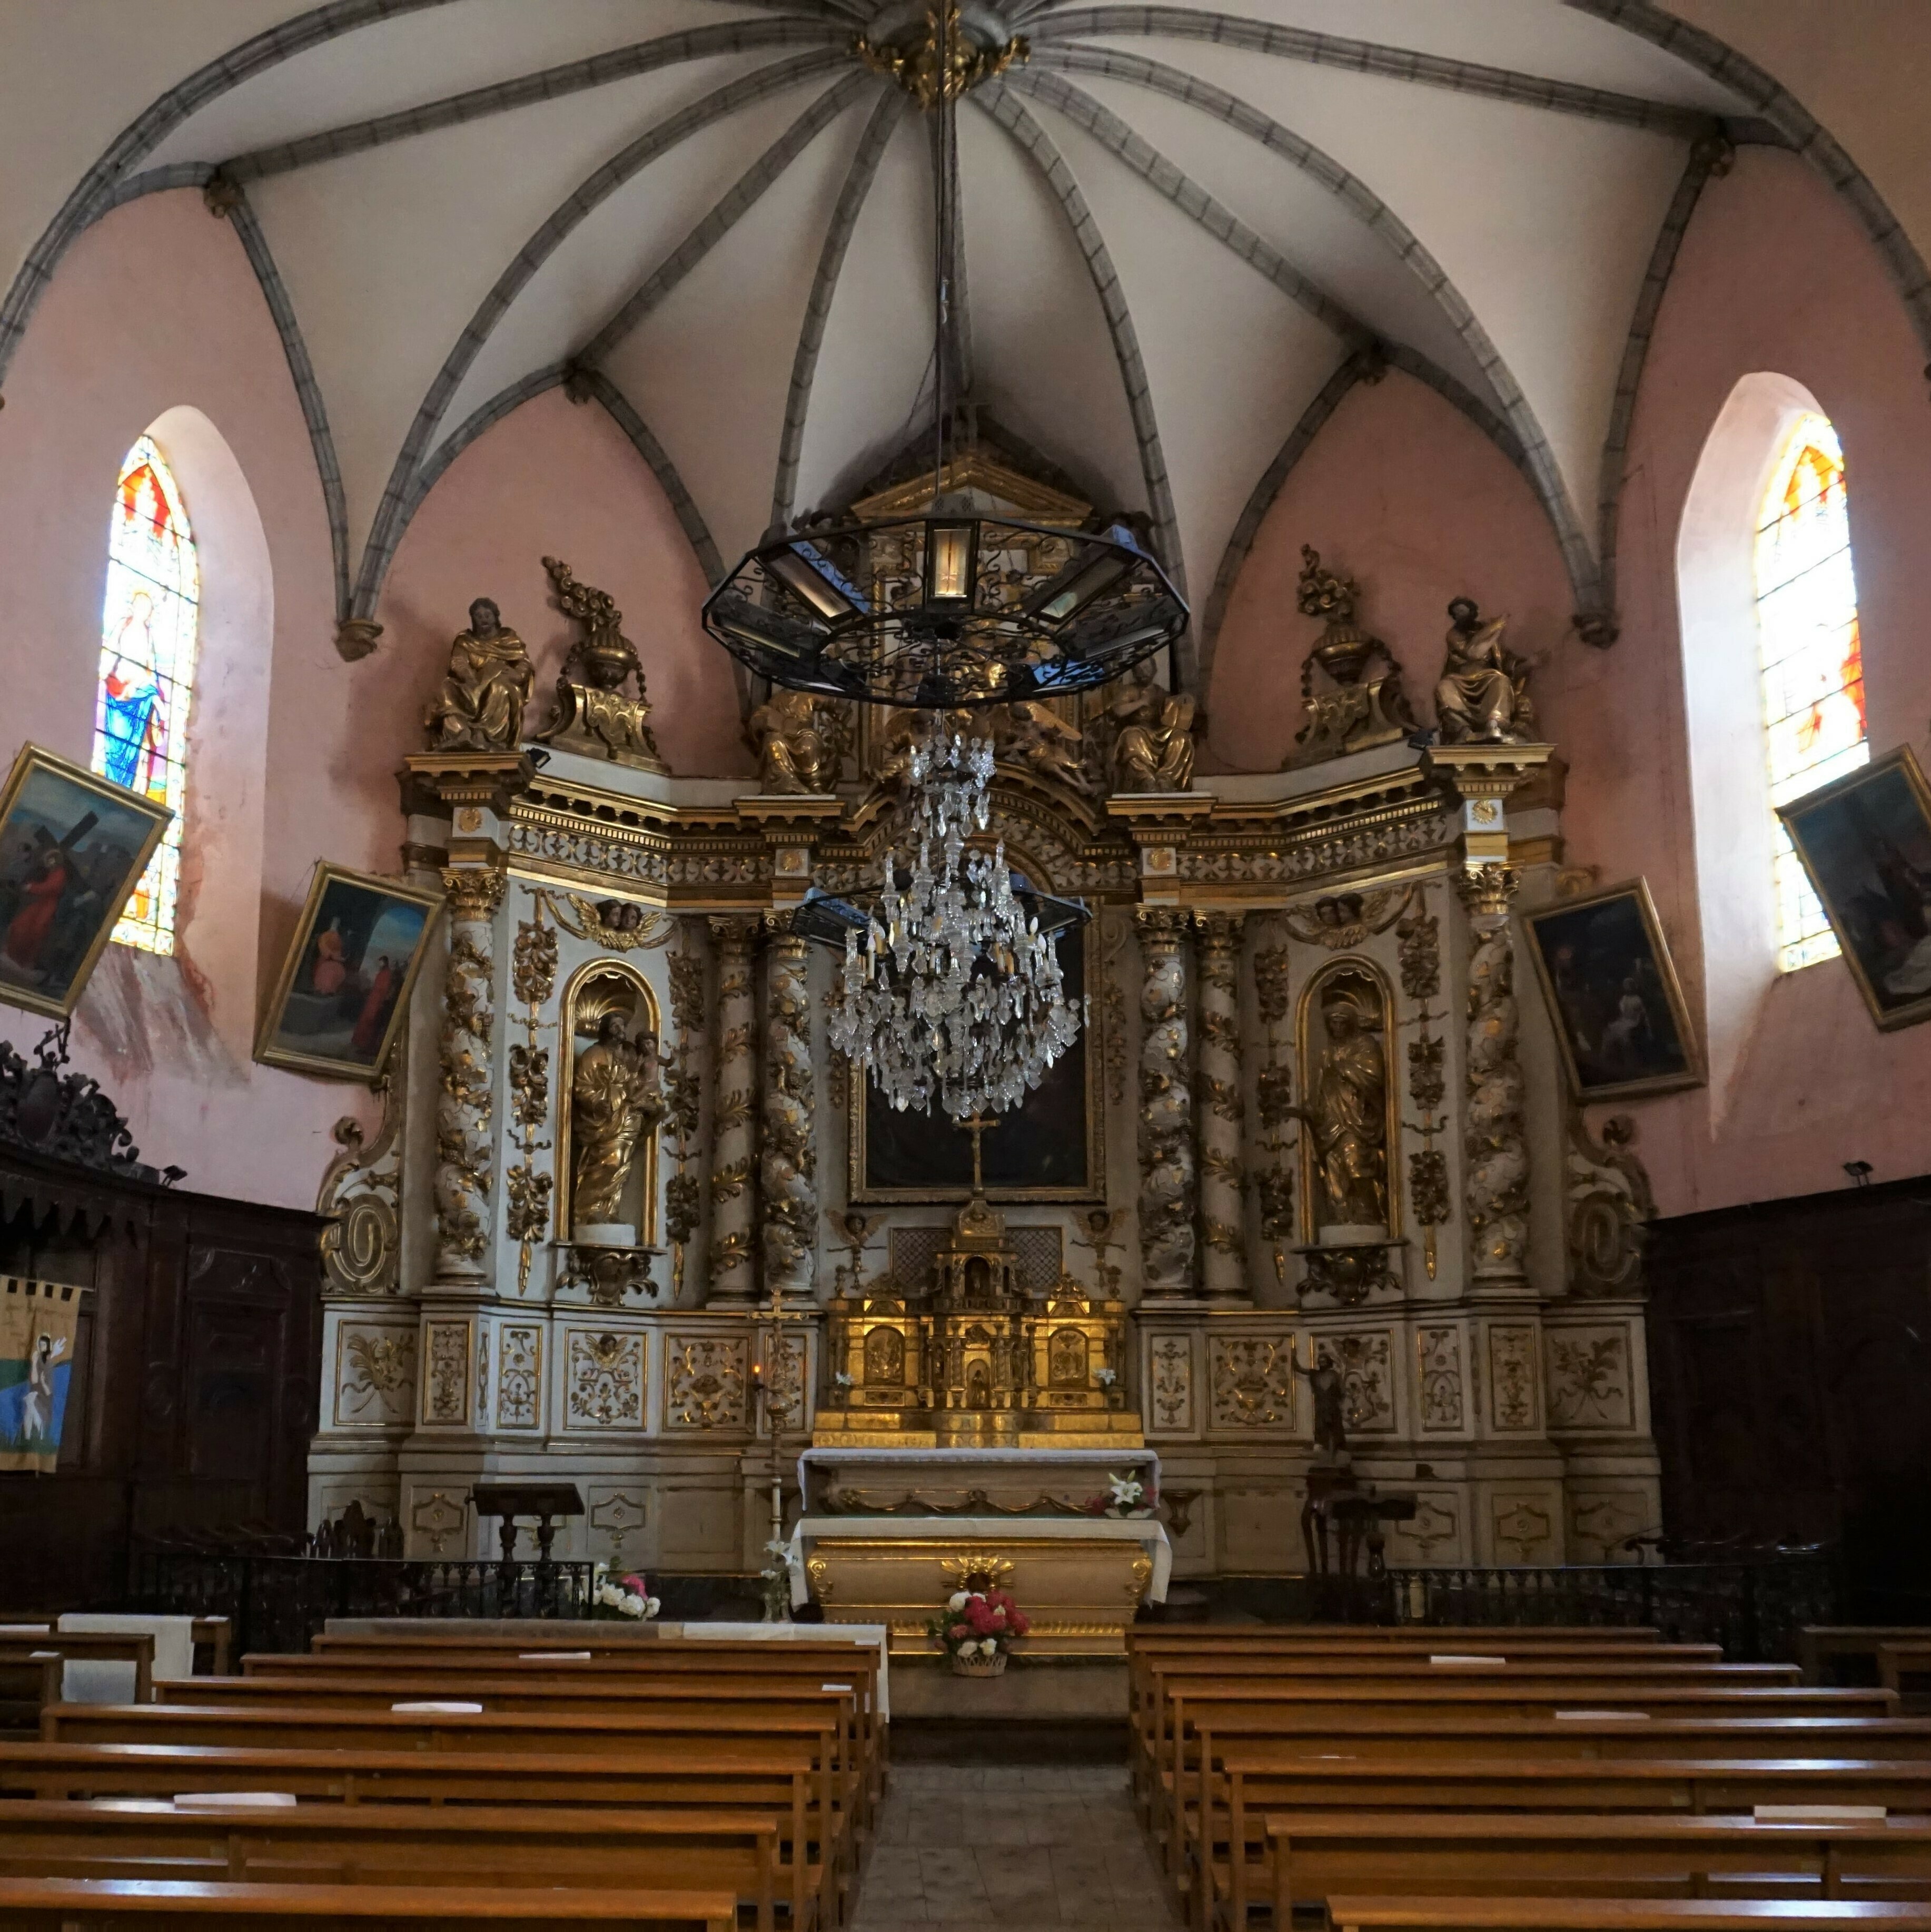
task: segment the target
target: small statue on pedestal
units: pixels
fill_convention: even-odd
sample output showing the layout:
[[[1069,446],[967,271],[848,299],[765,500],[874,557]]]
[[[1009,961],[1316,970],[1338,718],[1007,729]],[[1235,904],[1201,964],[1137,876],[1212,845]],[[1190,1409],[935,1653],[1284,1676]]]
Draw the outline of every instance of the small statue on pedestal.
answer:
[[[1536,728],[1533,706],[1527,692],[1529,662],[1505,649],[1501,641],[1507,616],[1484,621],[1474,600],[1459,597],[1447,606],[1452,626],[1447,635],[1447,658],[1435,693],[1438,728],[1443,743],[1484,742],[1516,744],[1532,742]]]
[[[478,598],[469,607],[469,628],[456,635],[451,645],[448,667],[441,688],[427,709],[424,719],[430,750],[515,751],[521,736],[523,716],[534,682],[534,668],[519,634],[501,623],[499,607],[490,598]]]
[[[1155,684],[1153,659],[1141,659],[1109,706],[1108,716],[1115,730],[1111,757],[1114,790],[1123,794],[1187,791],[1191,787],[1195,752],[1193,735],[1197,706],[1192,697],[1183,692],[1170,692]]]

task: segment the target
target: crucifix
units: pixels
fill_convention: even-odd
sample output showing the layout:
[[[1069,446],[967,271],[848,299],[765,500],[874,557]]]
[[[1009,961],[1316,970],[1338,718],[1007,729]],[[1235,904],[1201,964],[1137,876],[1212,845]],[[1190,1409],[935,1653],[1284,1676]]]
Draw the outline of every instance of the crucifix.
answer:
[[[983,1192],[982,1166],[982,1136],[985,1130],[996,1127],[1000,1124],[996,1117],[989,1118],[976,1112],[972,1117],[958,1120],[958,1126],[971,1134],[973,1157],[973,1192],[976,1196]]]

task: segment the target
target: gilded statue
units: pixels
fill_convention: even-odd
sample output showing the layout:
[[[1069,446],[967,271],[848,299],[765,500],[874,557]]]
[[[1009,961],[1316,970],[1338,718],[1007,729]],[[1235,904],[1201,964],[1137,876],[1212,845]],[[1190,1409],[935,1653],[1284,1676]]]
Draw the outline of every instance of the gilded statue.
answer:
[[[629,1040],[628,1018],[619,1011],[603,1016],[595,1042],[577,1057],[571,1079],[571,1125],[573,1153],[572,1221],[575,1227],[619,1222],[625,1186],[644,1135],[654,1130],[666,1111],[655,1036],[646,1033],[634,1044]]]
[[[521,737],[523,714],[535,671],[519,634],[501,623],[498,605],[489,598],[478,598],[469,606],[469,628],[457,634],[451,645],[448,666],[441,688],[427,709],[424,719],[430,750],[515,750]]]
[[[569,564],[553,556],[542,559],[562,612],[583,628],[564,656],[552,710],[537,737],[562,749],[659,772],[667,770],[655,742],[643,670],[635,647],[620,629],[623,616],[609,592],[577,580]],[[634,679],[635,697],[625,688]]]
[[[1000,757],[1076,792],[1084,793],[1090,788],[1084,764],[1085,740],[1081,730],[1063,719],[1046,703],[1021,700],[1007,704],[994,723]]]
[[[1306,1082],[1306,1106],[1289,1108],[1287,1114],[1301,1120],[1312,1137],[1316,1171],[1323,1200],[1318,1225],[1387,1228],[1388,1218],[1387,1169],[1387,1066],[1377,1012],[1369,1011],[1369,996],[1336,988],[1324,1000],[1322,1016],[1327,1040]]]
[[[1414,724],[1402,688],[1401,670],[1385,644],[1355,622],[1360,588],[1354,579],[1323,566],[1318,550],[1303,544],[1297,602],[1303,615],[1324,620],[1323,634],[1303,662],[1300,692],[1308,718],[1296,739],[1297,748],[1283,760],[1283,769],[1294,769],[1396,741],[1413,730]],[[1331,688],[1317,691],[1314,681],[1317,668],[1327,676]],[[1378,659],[1381,669],[1370,675]]]
[[[1153,683],[1153,662],[1147,658],[1137,664],[1109,706],[1108,716],[1115,730],[1111,757],[1115,790],[1124,794],[1178,792],[1190,788],[1195,758],[1194,732],[1196,701],[1185,692],[1170,692]]]
[[[759,757],[762,791],[768,794],[821,794],[830,792],[835,782],[838,749],[835,734],[822,722],[820,701],[811,694],[780,688],[753,712],[745,730]]]
[[[1443,743],[1479,742],[1519,743],[1532,741],[1535,729],[1534,710],[1527,691],[1530,664],[1505,648],[1501,642],[1507,616],[1484,621],[1473,600],[1458,598],[1447,607],[1452,626],[1447,634],[1447,657],[1441,678],[1436,688],[1437,723]]]

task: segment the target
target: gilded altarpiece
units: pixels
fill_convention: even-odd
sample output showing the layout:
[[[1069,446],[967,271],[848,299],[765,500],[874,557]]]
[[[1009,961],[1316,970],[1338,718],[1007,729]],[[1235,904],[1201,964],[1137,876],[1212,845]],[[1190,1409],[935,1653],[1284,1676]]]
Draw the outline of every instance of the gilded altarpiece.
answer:
[[[1331,1370],[1355,1475],[1416,1503],[1388,1536],[1391,1562],[1439,1564],[1621,1560],[1658,1519],[1639,1267],[1642,1171],[1602,1124],[1573,1114],[1516,926],[1520,909],[1555,897],[1561,858],[1559,787],[1546,746],[1381,745],[1281,772],[1199,776],[1181,793],[1114,789],[1103,742],[1078,754],[1036,719],[1003,723],[991,829],[1050,890],[1088,902],[1082,967],[1088,999],[1077,1122],[1090,1166],[1076,1186],[989,1188],[1031,1384],[1158,1451],[1177,1574],[1298,1571],[1301,1497],[1317,1456],[1315,1378]],[[332,1214],[324,1402],[310,1470],[317,1517],[354,1501],[400,1522],[411,1554],[490,1554],[496,1532],[468,1505],[480,1480],[568,1479],[586,1500],[556,1549],[673,1572],[748,1574],[762,1565],[774,1478],[793,1514],[796,1454],[814,1431],[956,1398],[970,1420],[976,1355],[933,1375],[917,1352],[949,1334],[935,1276],[955,1240],[961,1190],[873,1186],[853,1140],[859,1098],[825,1036],[832,963],[790,938],[788,914],[809,886],[862,890],[887,847],[895,793],[877,731],[829,720],[837,777],[817,794],[665,776],[553,747],[541,768],[521,750],[422,754],[406,776],[409,874],[448,894],[445,965],[424,969],[378,1135],[346,1134],[323,1193]],[[616,1200],[619,1238],[576,1238],[577,1076],[598,1044],[632,1054],[648,1120]]]

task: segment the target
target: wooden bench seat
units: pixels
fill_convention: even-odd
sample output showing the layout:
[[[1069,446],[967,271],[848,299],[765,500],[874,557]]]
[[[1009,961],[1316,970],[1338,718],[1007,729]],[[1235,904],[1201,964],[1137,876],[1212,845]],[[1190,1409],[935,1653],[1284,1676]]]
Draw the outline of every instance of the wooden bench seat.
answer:
[[[305,1805],[175,1810],[162,1800],[124,1799],[100,1803],[0,1802],[0,1876],[175,1880],[285,1884],[528,1886],[730,1892],[760,1932],[774,1932],[778,1826],[769,1815],[754,1811],[607,1809],[583,1813],[479,1807],[427,1811],[400,1806]],[[809,1914],[791,1922],[806,1932]]]
[[[136,1919],[156,1932],[193,1932],[208,1918],[218,1918],[230,1932],[275,1932],[291,1926],[321,1928],[420,1922],[440,1926],[482,1921],[505,1932],[550,1932],[587,1922],[613,1923],[633,1932],[736,1932],[736,1905],[730,1892],[610,1891],[206,1883],[176,1881],[0,1879],[0,1928],[8,1932],[65,1932],[65,1928]]]
[[[151,1633],[64,1633],[52,1630],[40,1634],[0,1634],[0,1668],[23,1666],[33,1670],[40,1679],[42,1704],[60,1701],[64,1671],[49,1665],[46,1660],[131,1663],[135,1669],[135,1702],[145,1703],[154,1696],[154,1638]]]
[[[1255,1894],[1272,1901],[1273,1927],[1287,1932],[1294,1906],[1324,1906],[1330,1896],[1373,1882],[1404,1893],[1613,1898],[1733,1896],[1800,1899],[1876,1898],[1931,1902],[1931,1817],[1922,1814],[1861,1820],[1760,1821],[1748,1816],[1669,1816],[1639,1814],[1569,1815],[1320,1811],[1270,1813],[1265,1817],[1264,1859],[1213,1862],[1206,1923],[1245,1928]]]
[[[1931,1906],[1888,1901],[1648,1900],[1441,1898],[1411,1898],[1365,1894],[1334,1896],[1328,1901],[1332,1932],[1852,1932],[1860,1926],[1888,1932],[1931,1932]]]

